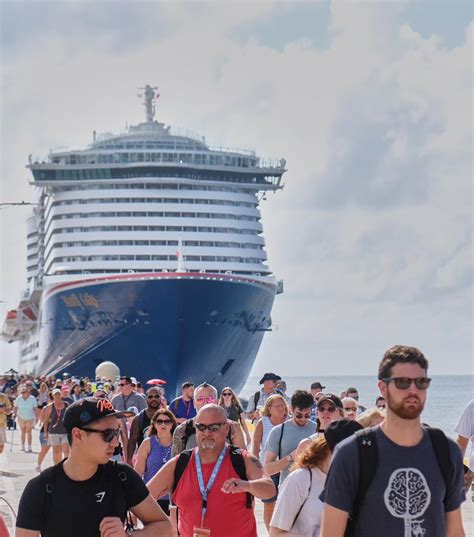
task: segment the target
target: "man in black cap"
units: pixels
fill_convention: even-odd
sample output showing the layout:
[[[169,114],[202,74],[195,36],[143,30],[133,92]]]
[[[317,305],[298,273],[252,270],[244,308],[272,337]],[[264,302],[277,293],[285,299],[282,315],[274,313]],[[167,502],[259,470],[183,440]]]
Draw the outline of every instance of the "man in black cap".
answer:
[[[172,536],[171,524],[159,506],[153,499],[138,474],[127,465],[110,461],[120,433],[118,418],[129,417],[130,412],[116,412],[107,399],[86,398],[76,402],[68,407],[63,420],[70,445],[70,454],[68,458],[43,472],[28,483],[21,497],[16,525],[16,537],[37,537],[41,534],[50,537],[124,537],[130,534],[124,527],[127,510],[131,510],[145,527],[132,533],[141,536]]]
[[[325,389],[325,386],[324,386],[318,381],[312,383],[310,387],[310,391],[313,397],[314,401],[311,410],[311,420],[316,422],[317,416],[317,402],[319,394]]]
[[[260,417],[260,409],[264,406],[266,401],[270,396],[279,393],[276,389],[277,381],[281,380],[281,377],[271,372],[269,372],[264,374],[259,383],[261,385],[263,384],[262,388],[254,393],[254,395],[249,399],[246,411],[247,418],[248,418],[254,421]]]

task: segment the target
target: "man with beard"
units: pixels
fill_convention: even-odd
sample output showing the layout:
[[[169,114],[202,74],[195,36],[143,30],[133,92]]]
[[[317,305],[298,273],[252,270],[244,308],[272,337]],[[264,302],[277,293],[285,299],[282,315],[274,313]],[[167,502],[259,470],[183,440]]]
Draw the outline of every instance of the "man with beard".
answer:
[[[256,523],[252,503],[247,504],[247,493],[258,498],[268,498],[274,495],[275,488],[270,478],[264,474],[262,466],[258,458],[246,451],[231,447],[225,442],[230,428],[224,408],[215,404],[207,404],[200,409],[195,419],[197,447],[173,458],[163,466],[147,485],[153,497],[157,498],[172,490],[172,500],[179,510],[179,530],[181,537],[191,537],[209,535],[217,537],[257,537]],[[236,470],[236,458],[240,458],[240,463],[244,468],[245,480]],[[178,464],[181,468],[178,480],[177,469]],[[181,465],[186,460],[184,470]]]
[[[428,362],[424,355],[414,347],[394,346],[386,352],[379,366],[379,390],[386,400],[386,420],[372,431],[361,431],[364,435],[352,437],[344,441],[337,447],[321,498],[325,503],[320,537],[342,537],[346,535],[363,536],[384,534],[391,537],[426,535],[433,537],[464,537],[460,507],[465,498],[463,486],[463,467],[459,448],[455,442],[441,434],[441,439],[421,423],[420,416],[423,410],[430,381],[427,376]],[[372,479],[361,495],[361,487],[365,474],[360,465],[365,459],[366,450],[375,454]],[[439,456],[441,443],[445,446],[443,459]],[[452,471],[447,476],[446,463]]]
[[[144,437],[144,431],[151,425],[151,419],[158,409],[159,409],[161,401],[161,394],[159,389],[155,387],[152,387],[147,390],[146,395],[147,408],[144,409],[135,416],[131,424],[127,449],[127,463],[133,467],[132,459],[136,448],[140,446]]]

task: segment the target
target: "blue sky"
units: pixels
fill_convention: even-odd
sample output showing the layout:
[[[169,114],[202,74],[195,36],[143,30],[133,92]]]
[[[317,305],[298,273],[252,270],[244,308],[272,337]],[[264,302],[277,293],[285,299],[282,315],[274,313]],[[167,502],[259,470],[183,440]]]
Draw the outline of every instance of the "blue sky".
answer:
[[[136,88],[147,83],[160,86],[159,120],[198,131],[211,143],[256,149],[260,155],[287,159],[286,188],[263,203],[262,210],[269,263],[278,278],[285,280],[285,293],[277,298],[272,316],[276,329],[266,336],[253,373],[274,369],[284,374],[371,374],[385,349],[396,343],[418,345],[431,360],[433,373],[472,373],[472,123],[472,7],[470,2],[226,2],[83,2],[1,2],[2,76],[2,150],[1,201],[35,199],[25,167],[28,155],[46,155],[52,146],[90,143],[93,130],[117,132],[142,120],[142,108],[136,97]],[[25,281],[25,208],[0,210],[2,240],[0,314],[16,304]],[[1,367],[14,365],[16,349],[1,342]]]

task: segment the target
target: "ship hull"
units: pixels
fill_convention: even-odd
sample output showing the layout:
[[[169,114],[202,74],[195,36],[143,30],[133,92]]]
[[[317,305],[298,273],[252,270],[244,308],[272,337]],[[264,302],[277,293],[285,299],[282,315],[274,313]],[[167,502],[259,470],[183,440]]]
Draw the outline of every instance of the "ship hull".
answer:
[[[273,284],[232,276],[183,273],[168,273],[152,275],[135,275],[75,282],[58,285],[44,292],[41,312],[38,374],[58,374],[65,372],[78,376],[94,376],[97,365],[104,361],[112,361],[120,368],[121,374],[133,376],[142,381],[157,377],[167,380],[167,394],[172,396],[179,392],[180,383],[190,380],[197,384],[206,380],[220,389],[228,385],[240,390],[248,377],[264,335],[271,325],[270,314],[276,290]]]

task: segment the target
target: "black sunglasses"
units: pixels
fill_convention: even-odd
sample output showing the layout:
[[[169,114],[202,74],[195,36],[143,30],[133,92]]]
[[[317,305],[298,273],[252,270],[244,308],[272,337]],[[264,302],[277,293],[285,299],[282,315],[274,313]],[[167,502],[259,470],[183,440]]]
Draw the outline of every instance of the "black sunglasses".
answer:
[[[119,387],[123,387],[131,384],[129,383],[119,383],[118,385]]]
[[[109,443],[115,438],[119,439],[120,433],[120,429],[110,429],[100,430],[91,428],[87,428],[83,427],[81,429],[87,432],[95,433],[99,433],[103,435],[103,440],[108,443]]]
[[[228,392],[226,392],[224,393],[223,391],[222,396],[226,397],[224,396],[232,396],[232,393]]]
[[[382,381],[386,383],[393,381],[397,389],[405,390],[409,388],[413,382],[416,387],[421,390],[426,390],[430,385],[432,379],[427,377],[409,378],[411,377],[393,377],[389,378],[383,378]]]
[[[147,398],[150,399],[161,399],[161,396],[159,395],[148,395]]]
[[[156,419],[155,422],[156,424],[161,425],[168,425],[172,423],[172,420],[170,419]]]
[[[225,425],[225,423],[213,423],[208,425],[200,423],[195,423],[196,428],[201,432],[203,432],[207,429],[211,432],[216,432],[220,430],[223,425]]]
[[[330,406],[323,407],[325,406],[319,406],[317,407],[319,411],[324,412],[322,411],[327,411],[331,413],[336,411],[336,407],[331,405]]]

